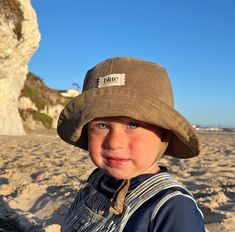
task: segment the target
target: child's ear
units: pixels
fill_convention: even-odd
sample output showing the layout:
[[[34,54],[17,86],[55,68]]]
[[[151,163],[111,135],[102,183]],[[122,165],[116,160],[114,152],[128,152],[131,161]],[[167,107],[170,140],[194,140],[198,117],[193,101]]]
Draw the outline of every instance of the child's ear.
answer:
[[[158,159],[164,154],[165,154],[166,151],[168,147],[169,143],[170,143],[173,136],[173,134],[170,130],[164,129],[162,129],[161,140],[161,148],[158,155]]]

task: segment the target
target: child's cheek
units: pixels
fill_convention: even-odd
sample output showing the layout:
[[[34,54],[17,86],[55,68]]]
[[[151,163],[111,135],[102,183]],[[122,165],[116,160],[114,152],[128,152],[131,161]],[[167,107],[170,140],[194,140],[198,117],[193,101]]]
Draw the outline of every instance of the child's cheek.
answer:
[[[102,140],[99,139],[95,136],[90,136],[88,143],[88,151],[90,155],[90,157],[95,164],[101,159],[101,154],[102,144]]]

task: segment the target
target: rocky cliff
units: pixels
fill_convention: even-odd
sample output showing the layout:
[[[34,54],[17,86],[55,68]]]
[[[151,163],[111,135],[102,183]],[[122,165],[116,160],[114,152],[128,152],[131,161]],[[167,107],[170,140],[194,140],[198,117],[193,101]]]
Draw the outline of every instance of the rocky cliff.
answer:
[[[38,47],[40,39],[38,28],[36,15],[31,5],[31,0],[0,0],[0,134],[12,134],[17,135],[24,134],[24,130],[22,124],[17,105],[19,96],[28,72],[28,63],[32,55]]]
[[[23,87],[19,98],[18,105],[19,110],[22,120],[25,131],[39,129],[45,129],[56,128],[58,118],[61,111],[65,105],[70,99],[61,95],[58,91],[52,89],[46,86],[43,80],[32,73],[28,72],[26,80]]]

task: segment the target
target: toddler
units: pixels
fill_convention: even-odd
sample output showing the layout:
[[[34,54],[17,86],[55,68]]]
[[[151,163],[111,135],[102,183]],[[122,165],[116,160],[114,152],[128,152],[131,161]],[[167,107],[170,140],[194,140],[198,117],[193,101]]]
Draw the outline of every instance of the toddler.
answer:
[[[114,231],[119,232],[201,232],[205,231],[202,214],[191,193],[168,173],[166,167],[159,166],[158,162],[162,155],[167,155],[182,159],[192,158],[199,154],[199,144],[197,134],[188,121],[174,109],[172,88],[167,74],[167,70],[155,63],[128,57],[115,57],[103,61],[87,72],[84,82],[82,94],[71,100],[64,109],[59,118],[57,131],[60,137],[66,142],[83,149],[87,150],[92,161],[97,167],[88,178],[86,183],[79,191],[66,216],[62,226],[62,232],[82,231],[87,232],[97,231],[108,232]]]

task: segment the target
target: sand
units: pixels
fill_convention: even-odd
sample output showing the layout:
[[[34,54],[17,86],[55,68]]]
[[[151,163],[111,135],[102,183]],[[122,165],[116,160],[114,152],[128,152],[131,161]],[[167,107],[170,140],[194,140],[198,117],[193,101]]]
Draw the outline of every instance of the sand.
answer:
[[[24,136],[0,136],[0,231],[25,231],[36,232],[40,231],[55,232],[60,231],[60,224],[79,187],[94,168],[93,164],[89,160],[87,153],[84,151],[67,144],[60,140],[54,131],[40,131],[42,132],[28,134]],[[235,133],[217,133],[213,133],[201,133],[202,149],[200,156],[189,160],[182,160],[166,157],[161,160],[161,164],[168,167],[169,171],[181,182],[191,190],[204,214],[206,227],[211,231],[216,232],[218,231],[229,232],[235,231]]]

